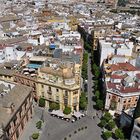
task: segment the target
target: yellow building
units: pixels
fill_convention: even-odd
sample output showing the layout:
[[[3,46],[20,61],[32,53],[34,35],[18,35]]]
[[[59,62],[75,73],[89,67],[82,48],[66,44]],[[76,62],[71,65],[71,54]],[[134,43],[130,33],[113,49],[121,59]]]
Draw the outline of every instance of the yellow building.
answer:
[[[64,61],[60,59],[50,59],[49,57],[49,59],[45,61],[43,66],[38,70],[38,80],[37,93],[39,93],[39,96],[44,96],[46,100],[46,106],[49,107],[49,103],[54,102],[59,103],[60,105],[60,109],[62,109],[63,110],[65,106],[67,106],[71,107],[72,110],[79,110],[79,104],[80,86],[80,65],[70,62]]]
[[[80,64],[76,64],[73,62],[65,61],[61,59],[51,58],[46,58],[46,61],[44,58],[44,62],[38,70],[37,69],[31,72],[30,74],[30,69],[24,67],[19,70],[10,70],[2,68],[0,70],[0,78],[1,78],[8,81],[13,81],[33,88],[34,97],[38,100],[40,97],[44,97],[46,100],[46,107],[49,108],[50,103],[54,102],[59,104],[60,105],[60,109],[62,110],[67,106],[71,107],[72,111],[75,110],[79,111],[79,98],[81,89],[80,84],[80,80],[81,66]]]

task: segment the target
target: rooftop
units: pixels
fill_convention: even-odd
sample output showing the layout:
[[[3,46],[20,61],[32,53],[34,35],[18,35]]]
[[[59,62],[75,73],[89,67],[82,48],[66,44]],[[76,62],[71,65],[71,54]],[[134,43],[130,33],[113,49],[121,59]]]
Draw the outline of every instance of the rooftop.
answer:
[[[32,90],[31,88],[23,85],[12,83],[4,81],[0,81],[1,85],[4,84],[5,84],[5,87],[8,87],[6,88],[10,90],[5,91],[3,87],[3,91],[1,88],[2,93],[1,91],[0,96],[1,94],[0,101],[0,124],[3,124],[5,127],[13,116],[14,114],[21,105],[25,99],[29,94]],[[10,110],[13,105],[13,111],[11,112]],[[2,89],[2,86],[1,87]]]

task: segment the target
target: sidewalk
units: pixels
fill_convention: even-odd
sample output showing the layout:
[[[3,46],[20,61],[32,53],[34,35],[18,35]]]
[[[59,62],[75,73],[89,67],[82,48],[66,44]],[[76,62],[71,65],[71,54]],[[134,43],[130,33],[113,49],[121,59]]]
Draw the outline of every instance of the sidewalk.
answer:
[[[19,140],[30,140],[30,136],[34,133],[39,132],[41,136],[42,130],[45,126],[46,123],[44,122],[42,125],[42,129],[40,130],[36,128],[36,124],[40,119],[41,118],[40,114],[41,114],[39,109],[37,108],[39,107],[34,107],[34,112],[33,116],[27,123],[23,131],[23,132],[19,138]]]

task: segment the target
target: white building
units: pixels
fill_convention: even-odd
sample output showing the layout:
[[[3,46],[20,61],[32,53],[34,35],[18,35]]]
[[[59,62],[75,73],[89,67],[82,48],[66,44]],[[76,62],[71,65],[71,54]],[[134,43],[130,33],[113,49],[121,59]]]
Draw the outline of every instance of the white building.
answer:
[[[104,39],[99,40],[100,48],[100,65],[102,65],[103,61],[103,60],[112,55],[120,55],[131,56],[133,47],[133,42],[130,42],[129,39],[125,39],[122,37],[120,36],[122,35],[114,35],[116,36],[107,37]]]

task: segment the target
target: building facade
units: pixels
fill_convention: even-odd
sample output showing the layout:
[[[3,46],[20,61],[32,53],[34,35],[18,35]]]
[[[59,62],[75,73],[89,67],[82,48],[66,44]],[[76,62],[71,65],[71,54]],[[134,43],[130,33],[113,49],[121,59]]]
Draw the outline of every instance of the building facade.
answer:
[[[33,101],[33,97],[32,88],[18,84],[7,82],[1,80],[0,83],[0,87],[3,87],[3,89],[0,94],[1,95],[0,100],[0,105],[1,103],[0,110],[0,131],[1,131],[0,135],[0,139],[4,140],[8,139],[9,140],[17,140],[22,133],[23,129],[24,131],[25,126],[32,116],[33,110],[32,105]],[[5,91],[5,88],[9,89],[9,91]]]
[[[126,110],[130,108],[136,107],[139,97],[140,93],[140,89],[139,80],[140,71],[134,66],[128,62],[126,60],[128,59],[124,57],[118,57],[116,60],[119,61],[120,58],[120,61],[126,61],[127,62],[115,62],[115,59],[113,60],[105,60],[104,65],[103,67],[105,84],[104,85],[106,97],[105,105],[105,109],[114,111],[114,113],[119,114],[124,110]],[[112,63],[114,64],[110,64],[110,62]],[[125,59],[123,60],[122,58],[123,58]]]

